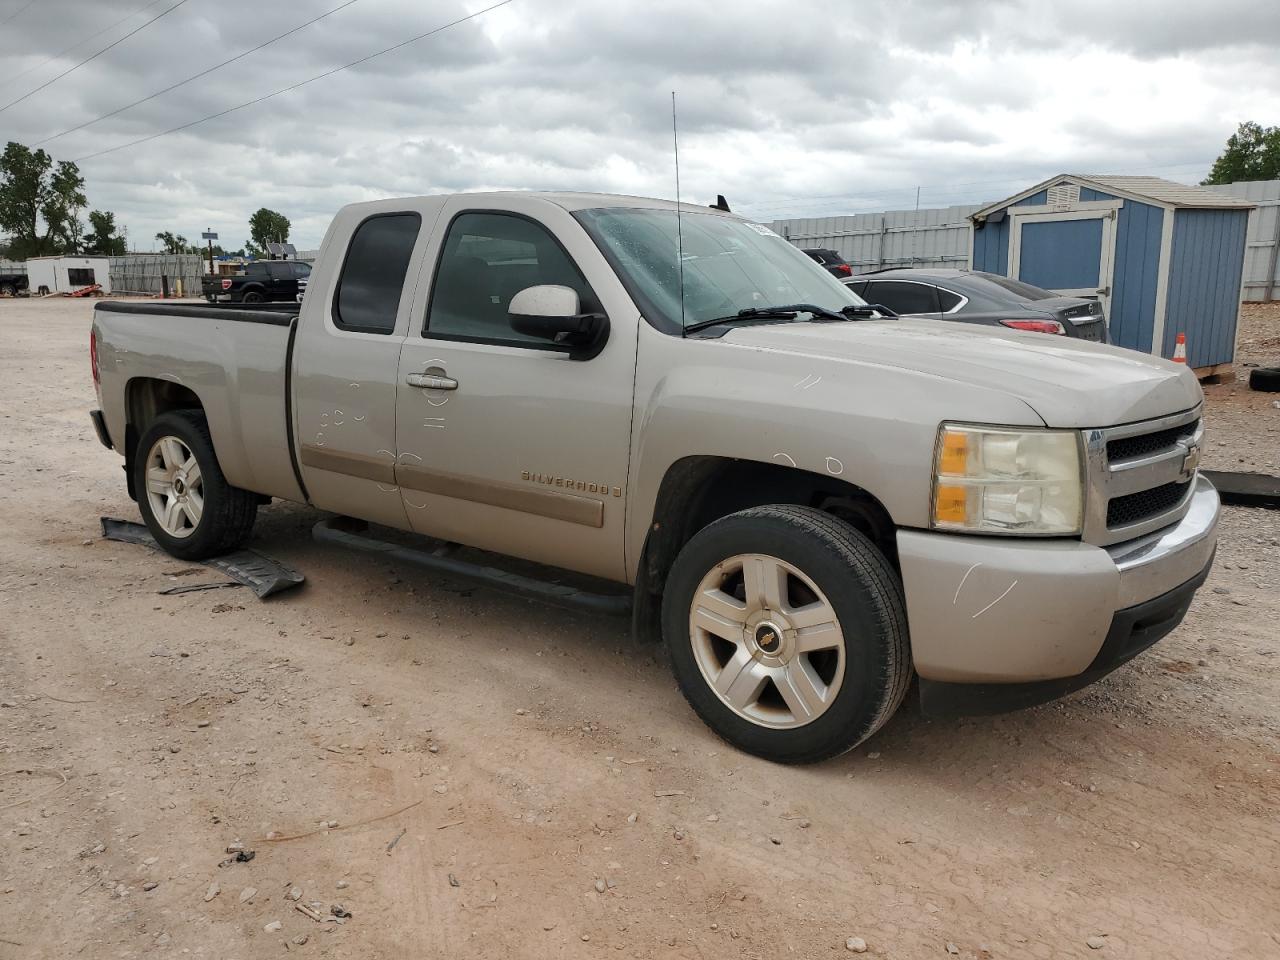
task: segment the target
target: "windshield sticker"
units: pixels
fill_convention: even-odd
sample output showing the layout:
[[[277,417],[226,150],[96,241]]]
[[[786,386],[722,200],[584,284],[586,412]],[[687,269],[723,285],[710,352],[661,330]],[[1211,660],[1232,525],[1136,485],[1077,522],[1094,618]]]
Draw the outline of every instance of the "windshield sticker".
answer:
[[[746,226],[763,236],[776,237],[774,238],[783,239],[780,235],[763,225],[747,221],[743,221]]]

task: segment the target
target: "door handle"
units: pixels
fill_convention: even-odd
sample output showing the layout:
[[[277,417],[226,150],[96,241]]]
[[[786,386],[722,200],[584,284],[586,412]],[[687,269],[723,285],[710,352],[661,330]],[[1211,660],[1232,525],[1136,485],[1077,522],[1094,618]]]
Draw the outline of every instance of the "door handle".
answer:
[[[422,373],[408,373],[405,378],[406,383],[414,387],[443,390],[456,390],[459,382],[449,377]]]

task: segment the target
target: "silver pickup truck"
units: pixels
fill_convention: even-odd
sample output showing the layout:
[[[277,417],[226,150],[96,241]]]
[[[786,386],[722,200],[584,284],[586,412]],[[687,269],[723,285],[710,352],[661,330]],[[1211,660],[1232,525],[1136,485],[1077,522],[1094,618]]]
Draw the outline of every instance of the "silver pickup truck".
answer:
[[[988,712],[1043,702],[1098,679],[1178,625],[1213,561],[1220,501],[1199,471],[1202,391],[1186,368],[1114,347],[1012,331],[882,316],[772,231],[722,210],[600,194],[495,193],[378,201],[344,207],[326,234],[304,304],[275,310],[116,302],[97,304],[91,339],[99,438],[124,456],[128,488],[156,539],[173,555],[192,560],[232,549],[249,537],[258,507],[273,497],[630,586],[634,630],[663,640],[683,695],[715,732],[742,749],[777,761],[813,761],[841,753],[873,734],[899,706],[914,675],[927,712]]]

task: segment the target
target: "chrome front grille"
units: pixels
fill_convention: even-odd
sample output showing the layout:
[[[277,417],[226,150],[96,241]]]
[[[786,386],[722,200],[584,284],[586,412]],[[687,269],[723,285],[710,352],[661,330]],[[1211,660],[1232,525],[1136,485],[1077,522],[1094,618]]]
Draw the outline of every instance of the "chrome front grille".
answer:
[[[1104,546],[1128,540],[1178,522],[1186,512],[1194,486],[1202,437],[1201,409],[1196,409],[1151,421],[1086,431],[1087,478],[1084,541]]]

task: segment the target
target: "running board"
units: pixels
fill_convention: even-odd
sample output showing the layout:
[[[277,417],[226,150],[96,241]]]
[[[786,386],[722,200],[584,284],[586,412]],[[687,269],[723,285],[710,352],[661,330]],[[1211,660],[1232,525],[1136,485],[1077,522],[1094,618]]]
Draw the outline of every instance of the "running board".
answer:
[[[631,609],[631,597],[626,595],[594,593],[529,577],[452,557],[448,548],[425,549],[395,544],[367,534],[343,528],[351,523],[344,518],[334,518],[316,523],[311,533],[316,541],[331,543],[373,554],[386,559],[409,563],[451,576],[491,587],[507,593],[579,611],[615,616],[628,616]]]

